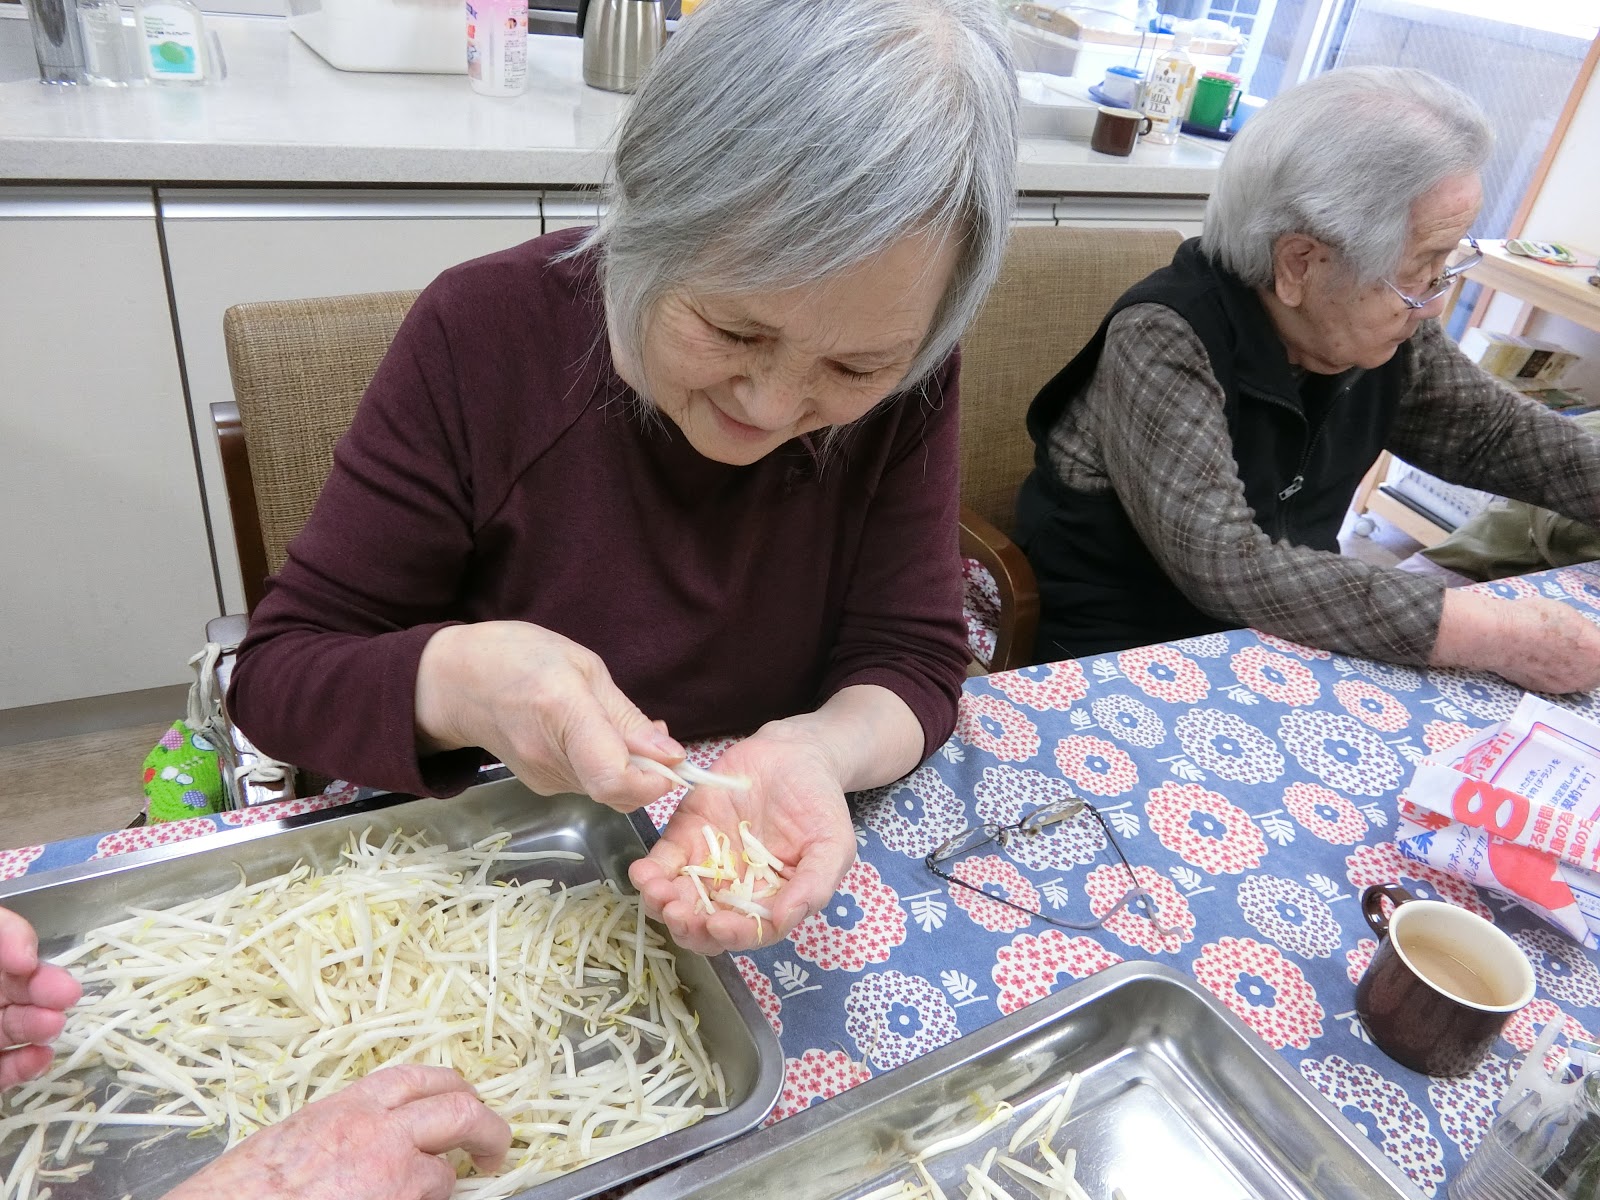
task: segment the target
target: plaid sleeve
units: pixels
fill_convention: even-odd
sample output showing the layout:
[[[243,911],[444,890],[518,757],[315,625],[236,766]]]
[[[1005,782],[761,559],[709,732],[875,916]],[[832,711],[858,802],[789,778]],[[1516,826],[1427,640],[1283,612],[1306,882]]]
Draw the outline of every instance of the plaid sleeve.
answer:
[[[1535,505],[1593,525],[1600,525],[1600,440],[1566,418],[1508,387],[1470,361],[1437,324],[1429,321],[1412,337],[1413,372],[1390,442],[1390,449],[1408,462],[1450,482],[1470,486]]]
[[[1168,575],[1194,604],[1221,620],[1251,626],[1316,647],[1403,663],[1424,664],[1433,648],[1442,609],[1443,587],[1439,581],[1273,540],[1257,526],[1234,461],[1222,390],[1211,372],[1205,348],[1190,326],[1171,310],[1156,304],[1125,309],[1109,326],[1105,351],[1090,389],[1084,417],[1101,448],[1105,472],[1139,534]]]

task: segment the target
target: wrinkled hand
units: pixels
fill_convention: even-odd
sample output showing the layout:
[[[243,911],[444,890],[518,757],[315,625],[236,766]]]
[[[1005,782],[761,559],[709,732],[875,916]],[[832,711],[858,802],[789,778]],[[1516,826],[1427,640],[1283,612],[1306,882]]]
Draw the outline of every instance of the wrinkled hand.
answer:
[[[648,856],[633,863],[629,876],[642,895],[648,914],[663,921],[676,943],[705,955],[774,943],[829,900],[854,859],[856,845],[849,812],[836,770],[821,747],[784,731],[780,723],[767,727],[727,751],[713,768],[718,773],[749,778],[752,786],[745,792],[698,786],[686,796]],[[697,906],[698,895],[689,880],[677,874],[686,863],[703,861],[708,851],[702,828],[708,823],[728,835],[738,852],[740,821],[749,821],[754,835],[792,870],[778,894],[762,902],[775,919],[758,927],[755,918],[720,908],[710,916]]]
[[[455,1186],[455,1172],[440,1155],[459,1148],[469,1152],[480,1171],[498,1170],[511,1143],[510,1129],[504,1121],[482,1104],[460,1074],[446,1068],[405,1065],[382,1069],[252,1135],[165,1196],[165,1200],[216,1200],[220,1197],[260,1200],[447,1200]]]
[[[619,690],[599,656],[564,636],[525,622],[499,621],[443,628],[427,642],[418,671],[414,719],[422,752],[477,746],[491,753],[537,794],[581,792],[619,811],[629,812],[660,798],[673,786],[660,776],[629,764],[630,752],[668,763],[683,760],[684,750],[659,724],[654,724]]]
[[[0,909],[0,1046],[13,1047],[0,1052],[0,1092],[45,1074],[54,1055],[49,1044],[61,1034],[65,1020],[64,1011],[81,997],[81,987],[64,968],[39,962],[37,937],[29,922],[8,910]]]
[[[1494,667],[1504,678],[1526,690],[1557,694],[1592,690],[1600,685],[1600,629],[1571,607],[1545,598],[1531,598],[1507,603],[1511,632],[1503,659]]]

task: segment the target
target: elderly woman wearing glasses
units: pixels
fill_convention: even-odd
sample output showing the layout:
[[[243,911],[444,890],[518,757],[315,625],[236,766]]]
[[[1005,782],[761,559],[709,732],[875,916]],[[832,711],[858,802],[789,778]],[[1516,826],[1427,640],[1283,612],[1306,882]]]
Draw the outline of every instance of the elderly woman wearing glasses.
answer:
[[[1593,523],[1600,519],[1600,440],[1506,388],[1465,359],[1437,323],[1455,276],[1478,260],[1468,232],[1481,207],[1480,171],[1492,139],[1478,106],[1455,89],[1419,71],[1368,67],[1325,74],[1277,98],[1234,139],[1208,208],[1204,234],[1121,298],[1088,346],[1041,391],[1028,414],[1038,461],[1017,502],[1019,538],[1038,575],[1043,605],[1037,657],[1052,661],[1246,625],[1317,647],[1401,663],[1485,668],[1534,690],[1562,692],[1600,685],[1600,631],[1566,607],[1542,600],[1512,603],[1443,588],[1439,581],[1338,556],[1337,534],[1359,481],[1384,448],[1442,478],[1535,503]]]

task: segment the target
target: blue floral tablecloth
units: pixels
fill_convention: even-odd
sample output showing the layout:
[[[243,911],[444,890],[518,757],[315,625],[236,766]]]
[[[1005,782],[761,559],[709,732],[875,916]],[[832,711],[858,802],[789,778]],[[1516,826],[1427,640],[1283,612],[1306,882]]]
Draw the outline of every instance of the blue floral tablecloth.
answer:
[[[1568,1038],[1600,1030],[1600,959],[1510,902],[1401,856],[1392,839],[1397,797],[1417,759],[1511,713],[1522,693],[1491,676],[1451,671],[1423,672],[1328,654],[1251,631],[1237,631],[968,681],[955,735],[908,779],[857,798],[858,859],[832,902],[776,946],[734,959],[784,1046],[788,1075],[775,1120],[892,1068],[1124,958],[1155,958],[1192,974],[1348,1116],[1428,1196],[1438,1195],[1478,1143],[1515,1060],[1547,1020],[1562,1019]],[[1375,948],[1357,904],[1362,887],[1398,881],[1418,896],[1446,899],[1497,921],[1526,950],[1538,973],[1539,997],[1512,1020],[1488,1061],[1465,1080],[1434,1080],[1403,1069],[1369,1044],[1354,1013],[1354,986]],[[1036,807],[1075,795],[1097,805],[1173,933],[1163,938],[1145,917],[1119,911],[1092,933],[1058,929],[929,873],[923,855],[971,823],[1015,821]],[[1075,920],[1107,912],[1127,886],[1098,826],[1087,814],[1038,837],[985,848],[950,864],[952,873],[993,894]],[[0,879],[281,814],[255,811],[0,852]],[[1478,586],[1509,598],[1543,595],[1569,603],[1600,624],[1600,566],[1593,565]],[[695,745],[690,756],[708,765],[728,741]],[[349,792],[297,802],[294,812],[349,800]],[[1562,701],[1600,718],[1593,697]],[[660,825],[677,800],[670,796],[650,811]]]

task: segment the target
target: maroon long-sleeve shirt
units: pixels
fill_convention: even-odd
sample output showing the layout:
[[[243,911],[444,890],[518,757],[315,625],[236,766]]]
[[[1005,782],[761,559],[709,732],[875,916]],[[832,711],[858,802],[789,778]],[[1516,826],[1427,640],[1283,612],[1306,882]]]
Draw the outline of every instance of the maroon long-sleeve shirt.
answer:
[[[468,751],[417,759],[413,723],[415,679],[423,644],[444,624],[515,618],[548,627],[598,652],[622,690],[681,739],[751,730],[764,721],[810,710],[847,685],[878,684],[900,695],[922,724],[928,754],[951,732],[965,661],[957,548],[957,368],[954,355],[925,390],[884,404],[821,457],[812,438],[795,439],[749,467],[723,465],[700,456],[670,421],[646,421],[611,365],[592,253],[555,261],[580,235],[571,230],[450,269],[420,296],[364,396],[313,514],[253,617],[229,695],[232,716],[263,752],[303,767],[371,786],[446,795],[466,785],[483,756]]]

